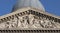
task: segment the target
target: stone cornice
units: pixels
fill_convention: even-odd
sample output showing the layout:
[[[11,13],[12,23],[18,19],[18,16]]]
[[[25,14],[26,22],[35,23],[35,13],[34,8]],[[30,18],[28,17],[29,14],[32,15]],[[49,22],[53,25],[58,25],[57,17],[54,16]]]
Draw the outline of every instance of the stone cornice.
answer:
[[[46,12],[44,12],[41,10],[31,7],[27,7],[25,8],[24,8],[17,10],[16,11],[6,15],[2,16],[0,16],[0,20],[2,20],[10,18],[17,15],[18,14],[22,12],[26,12],[25,11],[29,13],[30,11],[27,10],[32,10],[36,12],[38,12],[45,15],[42,16],[46,15],[51,17],[50,18],[52,17],[57,20],[57,19],[60,20],[60,17],[58,16],[56,16]]]

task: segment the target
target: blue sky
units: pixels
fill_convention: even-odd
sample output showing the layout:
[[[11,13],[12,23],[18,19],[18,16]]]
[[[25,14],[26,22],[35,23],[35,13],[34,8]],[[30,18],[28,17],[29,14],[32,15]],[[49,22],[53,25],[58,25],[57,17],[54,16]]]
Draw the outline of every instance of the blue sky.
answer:
[[[40,0],[45,8],[46,9],[46,13],[47,12],[60,16],[60,0]],[[16,0],[0,0],[0,16],[10,13],[12,10],[13,6],[16,2]]]

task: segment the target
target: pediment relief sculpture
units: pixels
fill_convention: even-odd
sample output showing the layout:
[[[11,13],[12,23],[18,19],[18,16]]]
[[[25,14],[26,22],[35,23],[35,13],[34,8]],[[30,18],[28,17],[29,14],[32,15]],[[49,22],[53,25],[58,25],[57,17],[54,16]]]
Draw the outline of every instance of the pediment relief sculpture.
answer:
[[[10,21],[6,21],[2,23],[0,23],[0,29],[3,29],[8,28],[6,29],[15,28],[22,28],[20,29],[28,28],[26,29],[33,28],[60,28],[60,27],[57,26],[60,26],[60,24],[51,20],[44,18],[31,14],[28,15],[27,13],[26,15],[15,17],[14,18],[9,20]]]

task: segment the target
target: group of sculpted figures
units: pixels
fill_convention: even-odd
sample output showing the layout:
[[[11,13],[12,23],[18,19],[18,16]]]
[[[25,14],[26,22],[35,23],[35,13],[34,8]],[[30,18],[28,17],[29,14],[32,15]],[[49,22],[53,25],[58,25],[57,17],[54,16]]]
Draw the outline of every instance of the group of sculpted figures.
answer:
[[[10,21],[7,21],[0,24],[0,28],[9,28],[7,29],[12,28],[55,28],[57,27],[53,24],[56,23],[47,19],[38,18],[38,16],[32,15],[26,15],[24,16],[18,16],[18,18],[16,17],[13,18],[15,19],[10,19]]]

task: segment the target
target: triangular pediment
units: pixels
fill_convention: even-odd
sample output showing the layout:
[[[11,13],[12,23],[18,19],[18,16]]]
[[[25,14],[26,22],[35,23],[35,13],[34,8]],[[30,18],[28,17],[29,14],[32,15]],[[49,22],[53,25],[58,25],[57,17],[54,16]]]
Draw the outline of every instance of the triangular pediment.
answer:
[[[49,15],[42,11],[37,9],[31,8],[26,8],[28,9],[24,8],[22,9],[20,9],[15,12],[14,12],[10,14],[8,14],[4,16],[0,17],[0,29],[7,29],[5,28],[10,29],[15,29],[13,28],[20,29],[40,29],[43,28],[41,29],[51,28],[55,29],[56,28],[60,28],[60,23],[59,22],[60,18],[59,20],[58,17],[52,16],[50,13]]]

